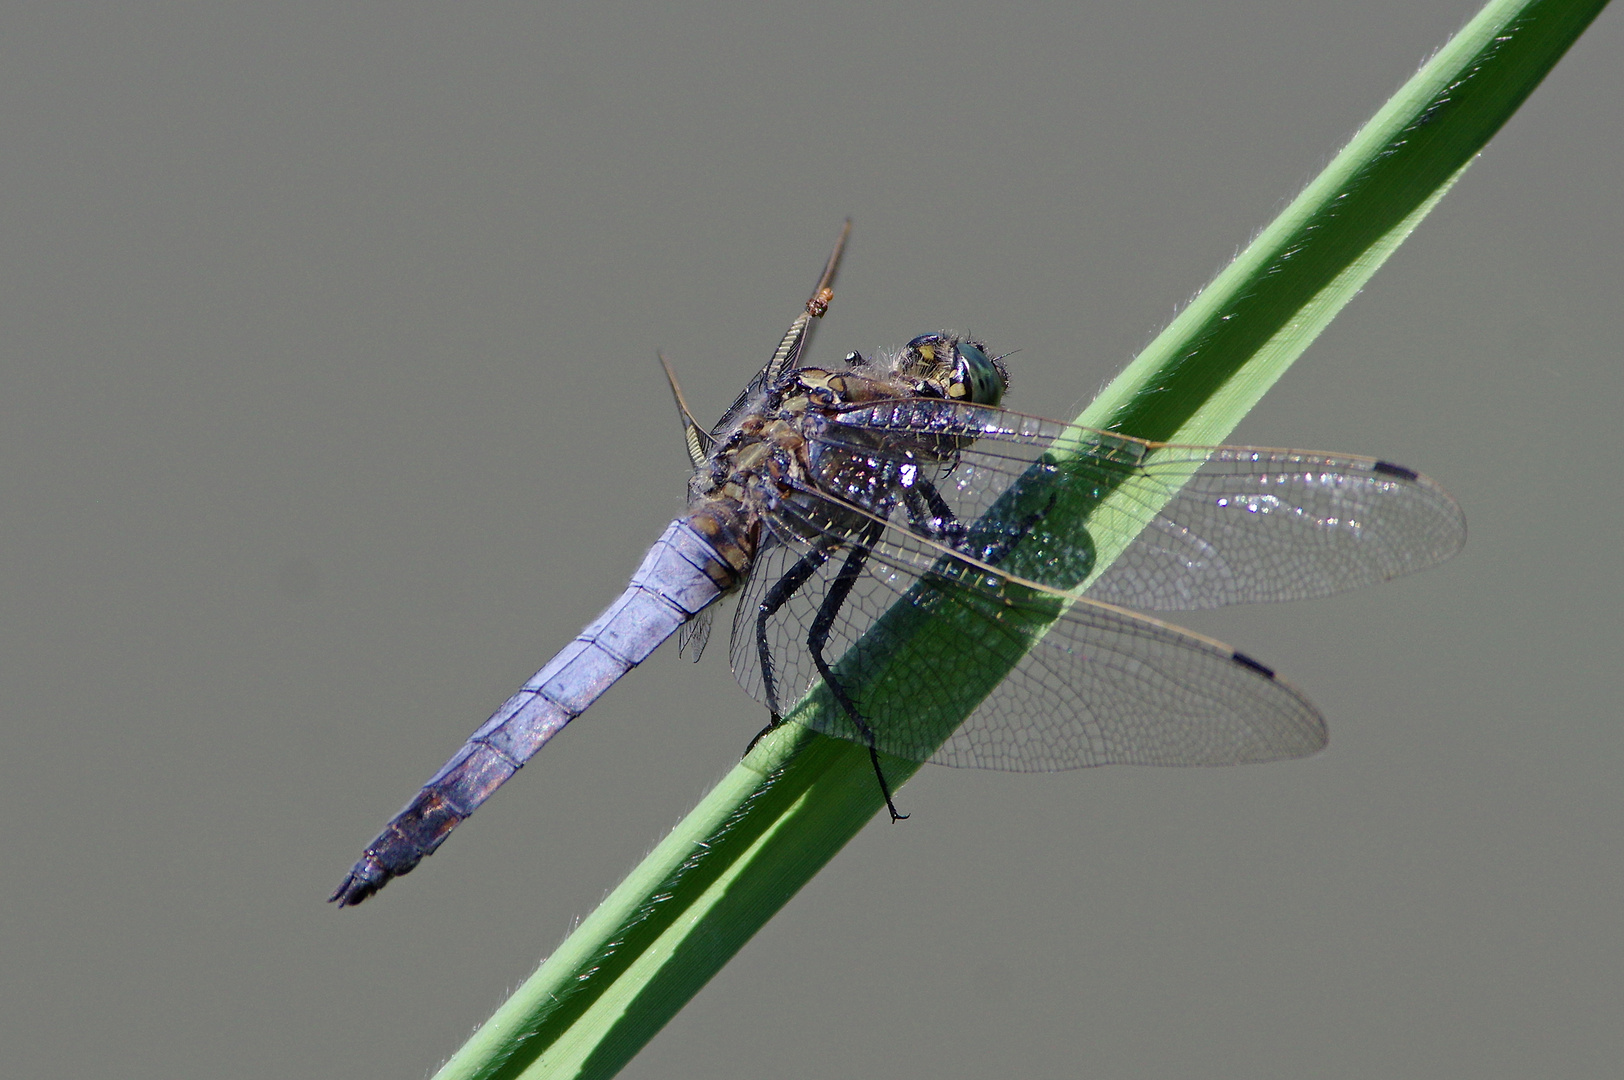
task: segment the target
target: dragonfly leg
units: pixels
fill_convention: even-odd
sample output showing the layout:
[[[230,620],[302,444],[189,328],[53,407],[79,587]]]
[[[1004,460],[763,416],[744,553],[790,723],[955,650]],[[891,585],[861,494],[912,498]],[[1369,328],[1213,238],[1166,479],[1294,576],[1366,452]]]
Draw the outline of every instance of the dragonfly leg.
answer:
[[[751,738],[745,749],[743,756],[748,756],[760,740],[779,726],[782,722],[782,717],[776,712],[770,711],[770,719],[768,724]]]
[[[875,733],[863,718],[856,704],[834,673],[823,654],[823,650],[834,622],[866,564],[871,544],[877,539],[884,527],[883,520],[876,520],[866,527],[863,533],[848,555],[822,602],[809,631],[807,642],[808,650],[826,684],[861,736],[869,752],[872,765],[893,822],[908,818],[896,809],[890,788],[879,761]]]
[[[942,497],[928,481],[920,481],[908,490],[904,500],[912,526],[917,530],[993,566],[1000,564],[1010,553],[1054,507],[1058,496],[1052,492],[1042,508],[1020,519],[1015,529],[987,536],[988,531],[965,526],[956,518]]]
[[[1043,508],[1027,515],[1020,520],[1016,529],[994,539],[983,545],[978,555],[987,564],[997,566],[1009,555],[1013,548],[1028,536],[1037,523],[1047,516],[1057,502],[1058,495],[1051,493]]]
[[[779,723],[781,710],[776,694],[776,683],[767,635],[767,622],[805,583],[829,558],[829,549],[813,548],[773,584],[759,605],[756,623],[756,644],[762,673],[764,693],[773,719],[769,726],[751,742],[751,746]]]
[[[949,505],[932,484],[921,479],[904,490],[903,499],[911,523],[916,530],[948,545],[957,548],[968,534],[969,530],[959,521]]]

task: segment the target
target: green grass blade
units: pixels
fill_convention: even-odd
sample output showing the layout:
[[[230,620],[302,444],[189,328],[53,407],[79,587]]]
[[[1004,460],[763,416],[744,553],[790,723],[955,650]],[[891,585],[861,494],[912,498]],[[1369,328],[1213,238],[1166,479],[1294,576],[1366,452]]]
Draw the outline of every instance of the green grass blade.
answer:
[[[1605,5],[1601,0],[1491,3],[1403,87],[1330,164],[1079,417],[1077,422],[1168,442],[1219,443],[1412,230]],[[615,1074],[801,886],[883,807],[865,749],[787,724],[765,738],[636,869],[440,1071],[441,1078],[601,1077]],[[918,766],[886,758],[887,773],[898,784]],[[922,624],[911,631],[952,641],[952,629]],[[1131,538],[1123,531],[1101,555],[1106,562]],[[997,671],[967,674],[967,684],[1000,677]],[[977,702],[972,691],[963,703],[966,714]],[[803,708],[823,707],[817,694]]]

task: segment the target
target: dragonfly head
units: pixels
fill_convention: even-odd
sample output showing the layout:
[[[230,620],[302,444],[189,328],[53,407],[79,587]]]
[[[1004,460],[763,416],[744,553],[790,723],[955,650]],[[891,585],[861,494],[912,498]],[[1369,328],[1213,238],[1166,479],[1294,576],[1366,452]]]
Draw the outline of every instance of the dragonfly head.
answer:
[[[961,339],[947,332],[918,336],[905,346],[896,363],[897,373],[913,377],[950,400],[990,406],[998,406],[1009,384],[1008,373],[1000,358],[988,356],[984,344],[970,339]]]

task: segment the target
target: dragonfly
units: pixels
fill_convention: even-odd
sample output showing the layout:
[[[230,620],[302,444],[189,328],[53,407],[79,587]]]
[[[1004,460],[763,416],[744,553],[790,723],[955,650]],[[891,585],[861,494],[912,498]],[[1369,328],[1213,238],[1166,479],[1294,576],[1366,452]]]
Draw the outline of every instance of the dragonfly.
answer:
[[[1285,760],[1315,753],[1328,742],[1324,717],[1301,692],[1251,656],[1143,613],[1324,596],[1410,573],[1449,558],[1465,543],[1464,514],[1439,485],[1414,470],[1379,459],[1295,450],[1164,444],[1003,411],[1008,365],[982,342],[945,331],[918,336],[896,353],[851,354],[832,367],[802,366],[813,325],[828,309],[851,222],[847,222],[813,292],[769,359],[714,426],[696,423],[669,371],[693,471],[687,508],[654,543],[620,597],[488,718],[371,842],[330,900],[351,907],[411,870],[564,727],[672,635],[702,650],[716,602],[736,593],[730,660],[740,684],[770,712],[866,747],[892,820],[900,819],[880,755],[969,767],[1041,772],[1116,763],[1204,766]],[[826,694],[823,709],[789,711],[814,690]]]

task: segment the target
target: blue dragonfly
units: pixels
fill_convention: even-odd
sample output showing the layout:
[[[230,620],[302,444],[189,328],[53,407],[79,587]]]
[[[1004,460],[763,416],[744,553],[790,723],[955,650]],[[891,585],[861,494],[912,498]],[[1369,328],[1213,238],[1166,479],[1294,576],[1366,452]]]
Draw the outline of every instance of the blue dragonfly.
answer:
[[[331,899],[343,907],[359,903],[416,866],[540,748],[674,633],[702,649],[714,603],[737,593],[730,662],[742,686],[768,708],[773,723],[821,682],[835,703],[804,722],[866,747],[893,820],[898,813],[879,755],[960,766],[1043,772],[1104,764],[1221,765],[1300,758],[1326,745],[1326,723],[1308,699],[1264,664],[1225,645],[1142,614],[1322,596],[1407,574],[1450,557],[1465,541],[1464,515],[1438,484],[1408,468],[1378,459],[1291,450],[1161,444],[1002,411],[1008,368],[984,343],[945,331],[918,336],[894,354],[850,354],[830,368],[802,364],[813,325],[828,309],[849,221],[811,296],[769,360],[710,429],[696,423],[673,382],[693,470],[687,508],[654,543],[622,594],[482,725],[371,842]],[[910,616],[947,620],[955,638],[993,659],[962,685],[956,655],[920,655],[929,639],[904,632]],[[1098,557],[1105,534],[1132,538],[1114,560]],[[937,675],[897,687],[898,671]]]

